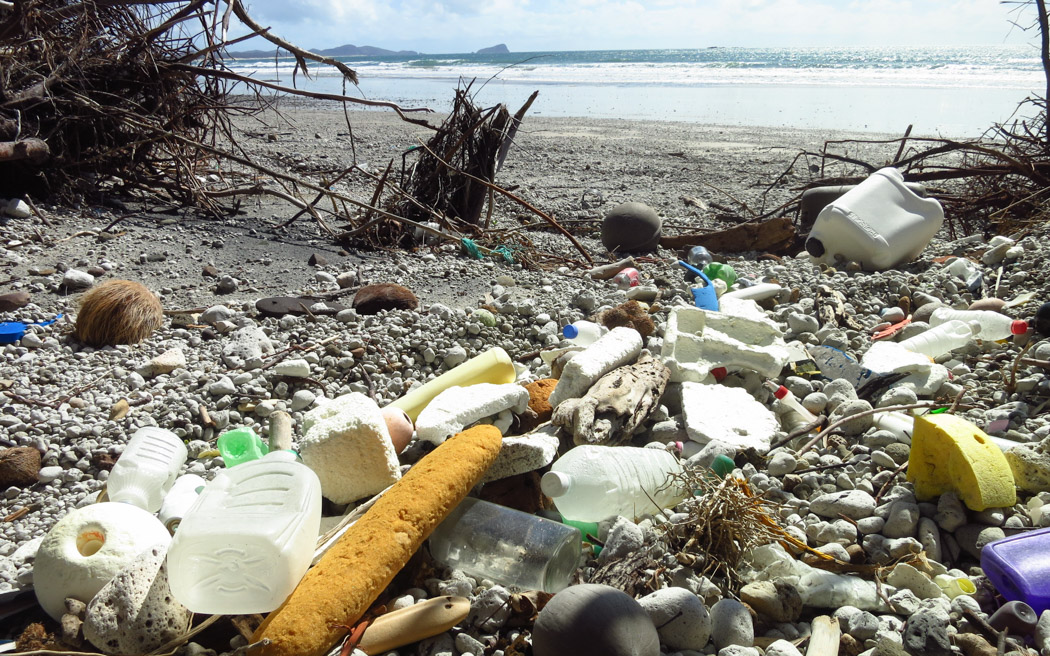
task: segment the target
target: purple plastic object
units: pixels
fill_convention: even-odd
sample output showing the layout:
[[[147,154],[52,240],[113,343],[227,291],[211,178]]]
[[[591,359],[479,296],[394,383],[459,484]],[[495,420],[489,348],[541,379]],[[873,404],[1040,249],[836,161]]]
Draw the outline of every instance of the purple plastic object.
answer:
[[[983,547],[981,555],[981,568],[998,592],[1009,601],[1022,601],[1031,606],[1037,616],[1050,608],[1050,527],[1020,534],[989,543]]]

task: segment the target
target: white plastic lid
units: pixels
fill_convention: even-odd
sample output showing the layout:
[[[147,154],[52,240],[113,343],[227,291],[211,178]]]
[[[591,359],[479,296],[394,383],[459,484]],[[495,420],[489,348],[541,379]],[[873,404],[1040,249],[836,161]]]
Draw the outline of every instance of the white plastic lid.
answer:
[[[567,493],[571,486],[572,481],[570,476],[566,473],[554,471],[551,471],[544,474],[541,478],[541,491],[546,495],[550,497],[555,498],[562,496]]]
[[[579,334],[579,330],[574,324],[570,324],[563,327],[562,332],[563,337],[567,339],[572,339],[576,338]]]
[[[1020,320],[1016,320],[1011,323],[1010,330],[1011,334],[1018,335],[1026,333],[1028,329],[1028,325],[1026,321]]]

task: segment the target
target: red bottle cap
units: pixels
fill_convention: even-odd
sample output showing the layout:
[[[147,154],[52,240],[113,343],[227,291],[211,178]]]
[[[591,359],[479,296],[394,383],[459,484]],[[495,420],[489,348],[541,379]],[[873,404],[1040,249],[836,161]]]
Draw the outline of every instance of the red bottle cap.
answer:
[[[1026,321],[1020,320],[1016,320],[1011,323],[1010,332],[1015,335],[1025,334],[1028,329],[1028,325]]]
[[[715,378],[716,382],[721,382],[728,376],[728,372],[726,367],[718,367],[710,370],[710,374]]]
[[[783,398],[789,394],[789,390],[785,386],[781,385],[777,389],[774,393],[774,397],[779,400],[783,399]]]

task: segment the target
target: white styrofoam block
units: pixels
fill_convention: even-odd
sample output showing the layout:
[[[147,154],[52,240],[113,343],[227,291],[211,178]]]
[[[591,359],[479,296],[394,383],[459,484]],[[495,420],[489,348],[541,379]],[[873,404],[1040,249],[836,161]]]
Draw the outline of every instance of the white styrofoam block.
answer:
[[[771,438],[779,427],[774,413],[756,400],[743,389],[689,382],[682,382],[682,405],[687,434],[691,440],[704,444],[714,441],[722,442],[741,450],[752,447],[760,453],[768,452]]]
[[[450,437],[460,432],[466,427],[486,417],[498,415],[507,410],[517,413],[523,412],[528,407],[529,391],[522,386],[512,383],[504,384],[481,383],[464,387],[454,386],[442,391],[420,412],[415,425],[418,439],[440,444]]]
[[[573,357],[565,366],[556,386],[549,398],[550,406],[555,407],[566,399],[582,397],[595,382],[607,373],[619,367],[634,362],[642,351],[642,338],[638,331],[628,327],[618,327],[610,331]]]
[[[555,460],[561,439],[557,435],[559,428],[548,423],[525,435],[504,438],[501,449],[496,459],[479,482],[485,483],[540,469]]]
[[[918,395],[932,395],[948,380],[949,374],[947,368],[930,360],[927,356],[909,351],[895,342],[876,342],[868,350],[861,359],[860,365],[880,374],[909,374],[894,385],[910,387]]]
[[[778,325],[764,317],[742,316],[690,307],[677,307],[671,310],[664,332],[661,354],[671,373],[670,382],[700,382],[706,379],[711,369],[717,367],[734,367],[754,370],[768,377],[777,377],[791,357]],[[741,307],[747,306],[741,301]]]
[[[373,400],[361,393],[352,393],[337,397],[306,413],[303,421],[304,433],[299,445],[303,462],[315,472],[320,480],[323,495],[339,505],[376,494],[400,479],[400,465],[381,410]]]

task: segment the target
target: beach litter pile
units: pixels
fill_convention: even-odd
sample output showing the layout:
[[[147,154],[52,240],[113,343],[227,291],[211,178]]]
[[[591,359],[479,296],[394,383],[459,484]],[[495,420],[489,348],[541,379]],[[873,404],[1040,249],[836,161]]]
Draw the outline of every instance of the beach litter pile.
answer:
[[[6,295],[1,319],[22,321],[23,333],[2,347],[0,613],[17,649],[118,654],[520,654],[757,655],[1050,653],[1050,603],[1041,556],[1050,529],[1050,422],[1042,409],[1049,392],[1044,236],[940,239],[941,208],[886,170],[828,200],[813,222],[812,245],[795,258],[726,257],[713,242],[678,253],[662,247],[660,216],[636,202],[610,210],[620,251],[588,270],[533,271],[504,260],[462,258],[458,244],[439,245],[424,259],[391,254],[387,267],[364,271],[312,258],[317,288],[264,299],[216,281],[223,303],[165,315],[145,286],[129,279],[135,268],[104,260],[50,271],[52,291],[88,290],[76,319],[47,323],[40,284]],[[412,282],[462,269],[491,282],[481,296],[456,307],[415,295]],[[120,313],[90,311],[121,294]],[[15,216],[9,226],[28,231],[34,218]],[[648,226],[630,241],[632,215]],[[357,292],[347,305],[322,294]]]

